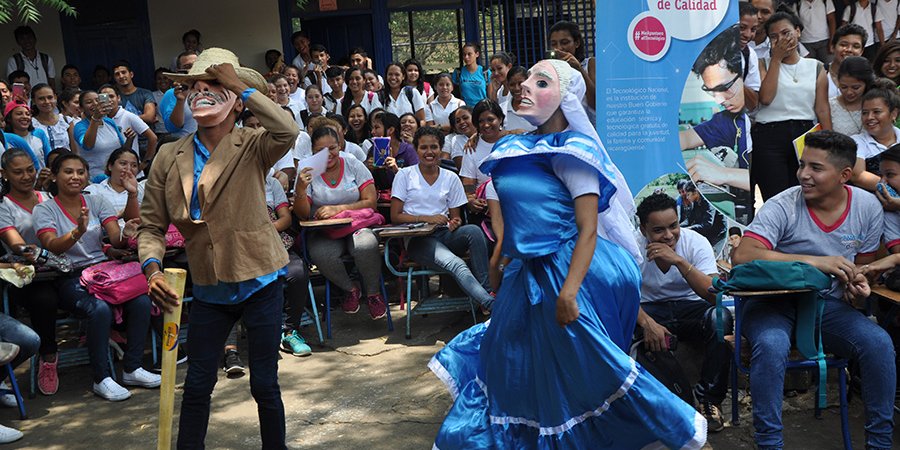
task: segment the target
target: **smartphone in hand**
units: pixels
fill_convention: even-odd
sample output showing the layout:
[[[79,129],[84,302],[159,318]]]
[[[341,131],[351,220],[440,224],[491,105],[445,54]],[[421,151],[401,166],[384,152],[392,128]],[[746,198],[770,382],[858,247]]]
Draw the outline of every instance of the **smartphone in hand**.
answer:
[[[24,102],[26,98],[25,92],[25,88],[23,83],[13,83],[12,88],[12,99],[19,101]]]

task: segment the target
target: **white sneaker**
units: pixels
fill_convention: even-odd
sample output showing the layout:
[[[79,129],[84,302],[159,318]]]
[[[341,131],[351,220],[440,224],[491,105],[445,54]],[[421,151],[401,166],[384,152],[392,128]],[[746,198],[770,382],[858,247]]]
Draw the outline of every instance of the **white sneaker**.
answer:
[[[14,408],[18,406],[18,404],[15,395],[11,393],[0,395],[0,405],[5,407]],[[3,381],[0,385],[0,389],[12,390],[11,389],[6,381]],[[2,436],[1,432],[0,436]]]
[[[23,433],[16,429],[0,425],[0,444],[4,444],[13,442],[18,440],[23,437]]]
[[[124,372],[122,378],[123,384],[129,386],[137,386],[145,388],[156,388],[160,386],[161,382],[161,376],[147,371],[142,368],[139,368],[130,373]]]
[[[121,386],[110,377],[106,377],[99,383],[93,383],[93,392],[99,396],[109,401],[122,401],[131,397],[131,392]]]

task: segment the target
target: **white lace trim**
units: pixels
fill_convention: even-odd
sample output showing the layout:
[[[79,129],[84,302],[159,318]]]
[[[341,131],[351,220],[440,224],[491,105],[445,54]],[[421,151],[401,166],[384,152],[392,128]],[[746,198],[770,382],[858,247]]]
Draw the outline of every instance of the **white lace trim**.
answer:
[[[695,433],[691,440],[684,445],[681,449],[688,450],[699,450],[704,446],[707,440],[708,424],[706,419],[698,412],[695,415],[694,421]]]
[[[624,396],[631,387],[639,375],[639,370],[633,359],[631,365],[631,371],[617,391],[607,398],[600,407],[569,419],[563,424],[551,427],[542,427],[539,422],[522,417],[496,416],[490,415],[491,424],[498,425],[507,425],[511,424],[524,425],[539,429],[539,434],[544,436],[561,434],[571,429],[576,425],[592,417],[599,417],[610,408],[612,402]],[[707,438],[707,421],[699,412],[695,412],[694,421],[694,434],[691,440],[684,444],[680,449],[684,450],[699,450],[705,445]],[[441,363],[433,357],[428,366],[432,371],[447,387],[454,401],[458,395],[459,391],[456,383]],[[662,450],[667,448],[661,441],[655,441],[645,446],[640,450]],[[487,396],[488,391],[487,386],[477,376],[474,380]],[[434,442],[432,450],[440,450]]]
[[[550,427],[541,426],[539,422],[529,419],[521,417],[497,416],[490,415],[491,423],[499,425],[518,424],[524,425],[538,429],[540,435],[555,435],[560,434],[571,429],[576,425],[592,417],[599,417],[610,408],[612,402],[624,396],[631,387],[639,375],[639,370],[635,362],[631,359],[631,371],[622,384],[611,396],[607,398],[601,406],[596,409],[592,410],[571,418],[562,424]],[[487,388],[480,379],[476,378],[476,381],[487,395]]]
[[[455,401],[459,394],[459,387],[449,372],[436,357],[432,357],[427,366],[434,374],[438,379],[444,383],[450,394],[453,401]]]

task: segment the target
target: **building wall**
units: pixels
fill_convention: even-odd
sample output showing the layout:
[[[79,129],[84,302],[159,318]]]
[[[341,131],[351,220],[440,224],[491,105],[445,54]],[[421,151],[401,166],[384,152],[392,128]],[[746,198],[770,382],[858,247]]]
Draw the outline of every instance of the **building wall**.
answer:
[[[262,73],[266,72],[264,57],[265,51],[272,48],[281,49],[281,37],[278,4],[275,0],[250,2],[238,0],[202,1],[167,0],[153,0],[148,2],[150,26],[152,33],[152,41],[156,66],[169,66],[176,55],[183,51],[181,37],[184,32],[190,29],[196,29],[202,33],[202,46],[207,47],[222,47],[234,51],[238,56],[242,64],[256,69]]]
[[[61,34],[59,14],[47,7],[39,6],[39,10],[42,14],[41,22],[28,24],[34,29],[37,39],[37,45],[38,51],[46,53],[52,57],[57,72],[54,76],[58,81],[62,67],[66,63],[64,47]],[[8,57],[20,50],[13,36],[13,30],[22,24],[14,19],[11,23],[0,25],[0,62],[2,62],[2,69],[0,69],[0,76],[6,78],[6,66]]]

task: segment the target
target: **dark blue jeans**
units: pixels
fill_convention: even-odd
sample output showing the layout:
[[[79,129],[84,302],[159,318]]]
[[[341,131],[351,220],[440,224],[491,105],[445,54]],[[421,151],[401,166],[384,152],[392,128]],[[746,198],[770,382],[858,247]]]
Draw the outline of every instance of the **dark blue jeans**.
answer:
[[[87,340],[93,379],[96,384],[110,376],[109,359],[109,342],[110,328],[114,322],[111,308],[108,303],[93,296],[79,282],[80,271],[70,276],[66,276],[56,280],[59,308],[71,312],[77,318],[85,320],[87,327]],[[126,372],[132,372],[141,367],[145,344],[150,324],[151,301],[147,295],[142,295],[120,305],[124,310],[125,322],[127,326],[126,336],[128,344],[124,356],[123,367]]]
[[[283,298],[283,281],[278,279],[258,291],[241,303],[228,305],[208,303],[196,297],[192,305],[189,318],[190,324],[187,345],[189,365],[185,380],[177,444],[178,449],[203,449],[208,426],[211,394],[216,383],[225,340],[237,320],[242,319],[247,333],[251,392],[257,404],[263,449],[286,449],[285,414],[277,376],[278,351],[281,338]]]
[[[856,361],[860,368],[862,379],[862,398],[866,413],[866,449],[892,449],[893,407],[896,383],[895,351],[892,341],[885,330],[843,301],[828,297],[825,304],[821,334],[825,352]],[[743,335],[750,340],[751,350],[750,388],[751,392],[756,445],[761,449],[780,449],[784,447],[781,416],[785,370],[789,351],[792,345],[796,315],[795,302],[787,300],[752,300],[743,304]]]
[[[698,402],[719,406],[727,395],[731,358],[731,352],[725,342],[719,342],[716,332],[716,322],[715,307],[705,301],[681,300],[683,301],[649,302],[641,303],[641,308],[658,323],[678,337],[679,342],[688,342],[693,341],[703,343],[705,350],[699,381],[693,389]],[[732,320],[730,310],[723,309],[726,334],[732,330]]]
[[[23,362],[27,360],[38,351],[40,344],[40,339],[36,333],[30,328],[17,320],[5,314],[0,313],[0,342],[5,342],[15,344],[19,346],[19,352],[15,358],[10,363],[14,369]],[[0,381],[5,380],[8,374],[5,369],[0,374]]]

